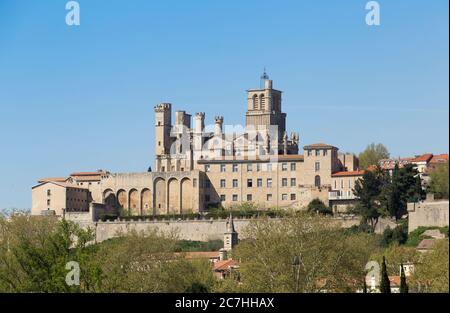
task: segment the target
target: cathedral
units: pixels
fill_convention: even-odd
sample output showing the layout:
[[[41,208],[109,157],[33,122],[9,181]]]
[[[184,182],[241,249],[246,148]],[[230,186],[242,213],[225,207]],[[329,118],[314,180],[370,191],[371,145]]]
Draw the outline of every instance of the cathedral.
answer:
[[[140,216],[205,212],[210,208],[221,207],[232,209],[248,202],[259,209],[278,208],[304,209],[312,199],[318,198],[338,210],[355,201],[352,190],[355,182],[364,173],[358,169],[358,159],[352,154],[340,154],[337,147],[322,143],[303,145],[303,154],[299,153],[300,138],[297,132],[288,133],[286,126],[287,115],[282,110],[282,92],[274,88],[273,82],[265,72],[261,77],[260,87],[247,90],[247,110],[245,114],[245,126],[225,125],[223,116],[215,116],[210,132],[205,125],[205,113],[199,112],[192,115],[182,110],[177,110],[172,123],[172,103],[161,103],[154,107],[155,129],[155,165],[146,172],[134,173],[112,173],[105,170],[73,173],[65,177],[43,178],[32,189],[32,215],[50,214],[61,215],[65,212],[85,212],[94,206],[104,211],[119,210],[121,214]]]

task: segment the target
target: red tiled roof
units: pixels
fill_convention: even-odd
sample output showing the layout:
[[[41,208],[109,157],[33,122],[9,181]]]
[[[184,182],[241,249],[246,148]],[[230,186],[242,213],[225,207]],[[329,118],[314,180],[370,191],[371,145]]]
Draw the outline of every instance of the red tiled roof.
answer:
[[[214,264],[214,271],[225,271],[238,264],[237,261],[233,260],[234,259],[231,259],[227,260],[219,261],[215,263]]]
[[[338,177],[355,176],[361,176],[363,175],[365,171],[361,170],[357,170],[359,171],[346,171],[336,172],[332,174],[332,177]]]
[[[400,282],[401,280],[400,276],[389,276],[390,284],[391,282],[391,287],[394,286],[400,286]]]
[[[436,242],[436,240],[434,239],[424,239],[418,244],[417,249],[420,250],[428,250],[432,249]]]
[[[217,251],[199,251],[197,252],[188,252],[184,253],[184,254],[187,259],[204,258],[219,258],[219,252]]]
[[[101,175],[106,173],[102,171],[98,171],[96,172],[76,172],[69,175],[74,176],[96,176]]]
[[[430,161],[430,163],[435,164],[439,163],[443,163],[448,162],[448,154],[441,154],[439,155],[434,155]]]
[[[43,178],[38,180],[38,183],[49,182],[63,182],[67,181],[68,177],[51,177],[47,178]]]
[[[433,156],[433,154],[428,153],[426,154],[424,154],[416,157],[410,162],[428,162]]]

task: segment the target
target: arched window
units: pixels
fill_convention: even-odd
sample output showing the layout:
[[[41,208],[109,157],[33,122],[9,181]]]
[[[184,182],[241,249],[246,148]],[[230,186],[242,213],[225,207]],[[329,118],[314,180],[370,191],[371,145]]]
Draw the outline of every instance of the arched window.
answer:
[[[319,175],[316,175],[315,178],[315,187],[320,188],[321,184],[321,180]]]
[[[253,108],[254,110],[258,109],[258,97],[255,93],[255,95],[253,95]]]
[[[260,94],[260,106],[261,110],[264,110],[265,108],[265,99],[263,94]]]

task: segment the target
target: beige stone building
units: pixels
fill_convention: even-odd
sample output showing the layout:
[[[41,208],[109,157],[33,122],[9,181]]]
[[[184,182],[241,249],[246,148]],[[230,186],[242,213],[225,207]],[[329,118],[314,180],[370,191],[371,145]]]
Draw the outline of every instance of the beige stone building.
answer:
[[[155,106],[155,162],[154,171],[138,173],[112,173],[105,171],[71,173],[68,177],[43,179],[33,190],[33,214],[40,214],[50,209],[58,215],[64,210],[87,209],[71,194],[72,190],[84,190],[79,194],[90,203],[114,210],[121,208],[122,214],[141,215],[172,214],[192,212],[203,212],[212,207],[222,206],[228,208],[248,202],[260,208],[287,208],[304,209],[313,198],[318,198],[331,205],[343,205],[354,199],[351,189],[362,174],[358,169],[358,160],[353,154],[340,154],[336,146],[320,143],[303,146],[304,154],[299,154],[299,136],[296,131],[288,135],[286,123],[287,114],[282,112],[282,92],[273,88],[273,83],[266,74],[261,77],[261,88],[247,90],[247,111],[245,115],[245,126],[225,125],[223,116],[215,116],[212,131],[207,131],[204,112],[195,113],[193,117],[185,111],[175,111],[175,123],[172,123],[172,104],[164,103]],[[47,189],[58,198],[48,200]]]

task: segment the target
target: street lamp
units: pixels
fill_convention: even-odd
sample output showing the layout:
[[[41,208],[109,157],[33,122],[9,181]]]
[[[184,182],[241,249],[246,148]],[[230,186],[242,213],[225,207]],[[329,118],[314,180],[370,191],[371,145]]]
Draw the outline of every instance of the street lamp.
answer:
[[[295,284],[295,292],[298,292],[299,287],[300,269],[300,258],[297,254],[293,257],[292,264],[294,274]]]

